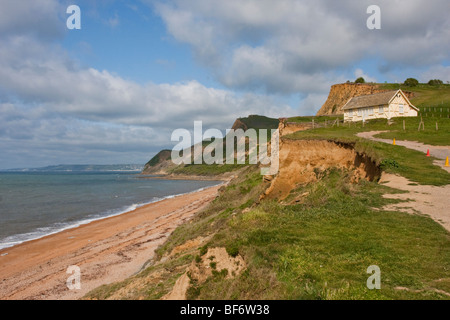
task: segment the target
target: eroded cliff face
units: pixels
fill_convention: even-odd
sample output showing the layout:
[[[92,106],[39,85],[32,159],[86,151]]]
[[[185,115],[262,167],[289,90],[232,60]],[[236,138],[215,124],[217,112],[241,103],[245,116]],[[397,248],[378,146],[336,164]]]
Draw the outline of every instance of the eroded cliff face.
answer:
[[[278,174],[271,180],[271,184],[264,194],[261,198],[284,200],[298,185],[312,183],[318,181],[323,172],[330,168],[336,168],[344,170],[348,170],[351,174],[351,181],[355,183],[362,179],[372,181],[377,180],[381,175],[381,170],[374,161],[365,155],[355,151],[352,145],[323,140],[299,140],[281,139],[280,144],[279,162],[280,168]]]
[[[341,114],[343,113],[342,108],[351,98],[359,96],[373,94],[388,91],[379,88],[379,85],[375,84],[365,84],[347,83],[342,84],[337,84],[332,86],[329,94],[328,98],[321,108],[317,113],[317,116],[322,115],[330,115]]]

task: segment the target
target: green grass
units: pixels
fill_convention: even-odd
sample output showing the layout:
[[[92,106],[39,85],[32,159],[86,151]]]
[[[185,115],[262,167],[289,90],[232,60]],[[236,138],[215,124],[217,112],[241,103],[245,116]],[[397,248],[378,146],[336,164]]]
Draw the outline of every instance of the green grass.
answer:
[[[445,185],[450,183],[450,174],[438,166],[433,165],[434,158],[430,157],[426,157],[424,153],[406,148],[401,146],[396,146],[380,142],[376,142],[356,137],[356,133],[364,131],[375,131],[391,129],[391,134],[395,133],[398,128],[402,128],[402,119],[396,118],[393,125],[389,128],[386,124],[386,120],[380,119],[369,121],[363,127],[362,123],[352,123],[337,127],[319,128],[311,130],[297,132],[286,136],[289,139],[324,139],[353,144],[356,151],[361,153],[365,153],[370,157],[378,164],[396,162],[398,166],[387,166],[382,169],[388,172],[401,175],[419,184],[434,185]],[[424,133],[427,138],[421,139],[427,143],[432,142],[442,144],[448,135],[448,128],[450,124],[450,120],[446,119],[442,121],[442,128],[436,136],[432,136],[429,132]],[[405,119],[410,127],[415,125],[416,118],[409,118]],[[401,139],[400,135],[395,138]]]
[[[248,128],[259,129],[274,129],[278,128],[279,120],[274,118],[265,117],[265,116],[254,115],[250,115],[250,116],[243,118],[239,118],[239,120],[243,122]]]
[[[382,133],[376,136],[376,137],[400,140],[418,141],[427,144],[441,146],[450,145],[450,119],[446,118],[422,118],[424,123],[424,129],[418,130],[420,121],[420,118],[413,117],[415,118],[407,118],[403,119],[399,118],[395,119],[395,123],[391,126],[383,129],[383,125],[379,126],[380,130],[389,130],[389,132]],[[403,120],[405,120],[405,130],[403,130]],[[436,125],[437,123],[437,130],[436,131]]]
[[[445,84],[438,86],[431,86],[427,84],[420,84],[415,87],[410,87],[398,84],[380,84],[380,89],[395,90],[401,89],[404,91],[409,91],[414,93],[416,95],[410,99],[411,103],[420,109],[427,107],[440,107],[442,106],[448,108],[450,105],[450,84]]]
[[[185,175],[209,176],[221,175],[225,173],[230,172],[244,168],[245,165],[233,164],[227,165],[229,164],[224,164],[220,165],[214,164],[210,165],[204,164],[190,164],[182,166],[178,166],[173,169],[169,171],[169,173]]]
[[[382,199],[381,194],[392,190],[371,182],[362,182],[356,185],[349,184],[350,174],[337,170],[331,170],[321,182],[300,187],[295,192],[299,193],[310,192],[303,205],[284,206],[272,201],[262,203],[248,212],[237,214],[234,218],[230,218],[210,242],[210,246],[232,246],[246,258],[247,270],[234,280],[215,278],[196,286],[196,299],[436,299],[449,298],[435,290],[447,290],[450,282],[450,235],[444,229],[428,218],[399,213],[372,210],[391,200]],[[382,290],[370,290],[365,286],[369,275],[365,272],[370,265],[378,265],[381,270]],[[407,287],[410,291],[395,290],[395,287]]]
[[[291,117],[286,120],[289,122],[299,123],[312,122],[313,118],[315,122],[315,123],[322,124],[326,121],[330,124],[337,119],[341,121],[343,120],[343,116],[339,115],[334,115],[332,116],[307,116]]]

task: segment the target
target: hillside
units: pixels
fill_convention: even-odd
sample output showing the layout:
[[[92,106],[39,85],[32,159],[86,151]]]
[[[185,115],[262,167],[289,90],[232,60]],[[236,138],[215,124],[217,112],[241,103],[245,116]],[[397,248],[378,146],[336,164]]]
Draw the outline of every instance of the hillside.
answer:
[[[164,149],[157,154],[145,164],[142,174],[184,175],[213,176],[222,174],[241,168],[241,165],[208,165],[204,164],[194,165],[180,165],[178,166],[172,163],[171,158],[171,150]],[[235,130],[240,129],[246,130],[251,128],[254,129],[274,129],[278,128],[279,120],[277,119],[256,115],[249,115],[251,116],[236,119],[231,128]],[[205,142],[203,147],[207,146],[210,142]]]
[[[159,152],[146,163],[142,171],[143,174],[166,174],[169,169],[174,167],[170,160],[171,158],[171,150],[164,149]]]

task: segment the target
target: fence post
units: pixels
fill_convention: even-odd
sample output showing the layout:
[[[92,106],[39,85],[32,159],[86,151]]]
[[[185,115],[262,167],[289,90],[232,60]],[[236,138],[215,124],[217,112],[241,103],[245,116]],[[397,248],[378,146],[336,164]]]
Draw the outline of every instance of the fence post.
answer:
[[[422,130],[424,131],[424,123],[422,118],[422,116],[419,124],[418,131],[420,131],[420,127],[422,126]]]

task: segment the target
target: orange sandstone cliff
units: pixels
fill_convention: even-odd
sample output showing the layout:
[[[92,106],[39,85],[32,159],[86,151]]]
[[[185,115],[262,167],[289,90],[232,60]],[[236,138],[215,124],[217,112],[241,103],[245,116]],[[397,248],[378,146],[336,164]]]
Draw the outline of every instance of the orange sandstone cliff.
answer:
[[[354,97],[371,94],[388,91],[379,88],[379,85],[375,84],[342,83],[344,84],[336,84],[332,86],[329,94],[328,98],[321,108],[317,113],[317,116],[322,115],[329,115],[342,114],[342,108],[348,101],[350,99]]]

